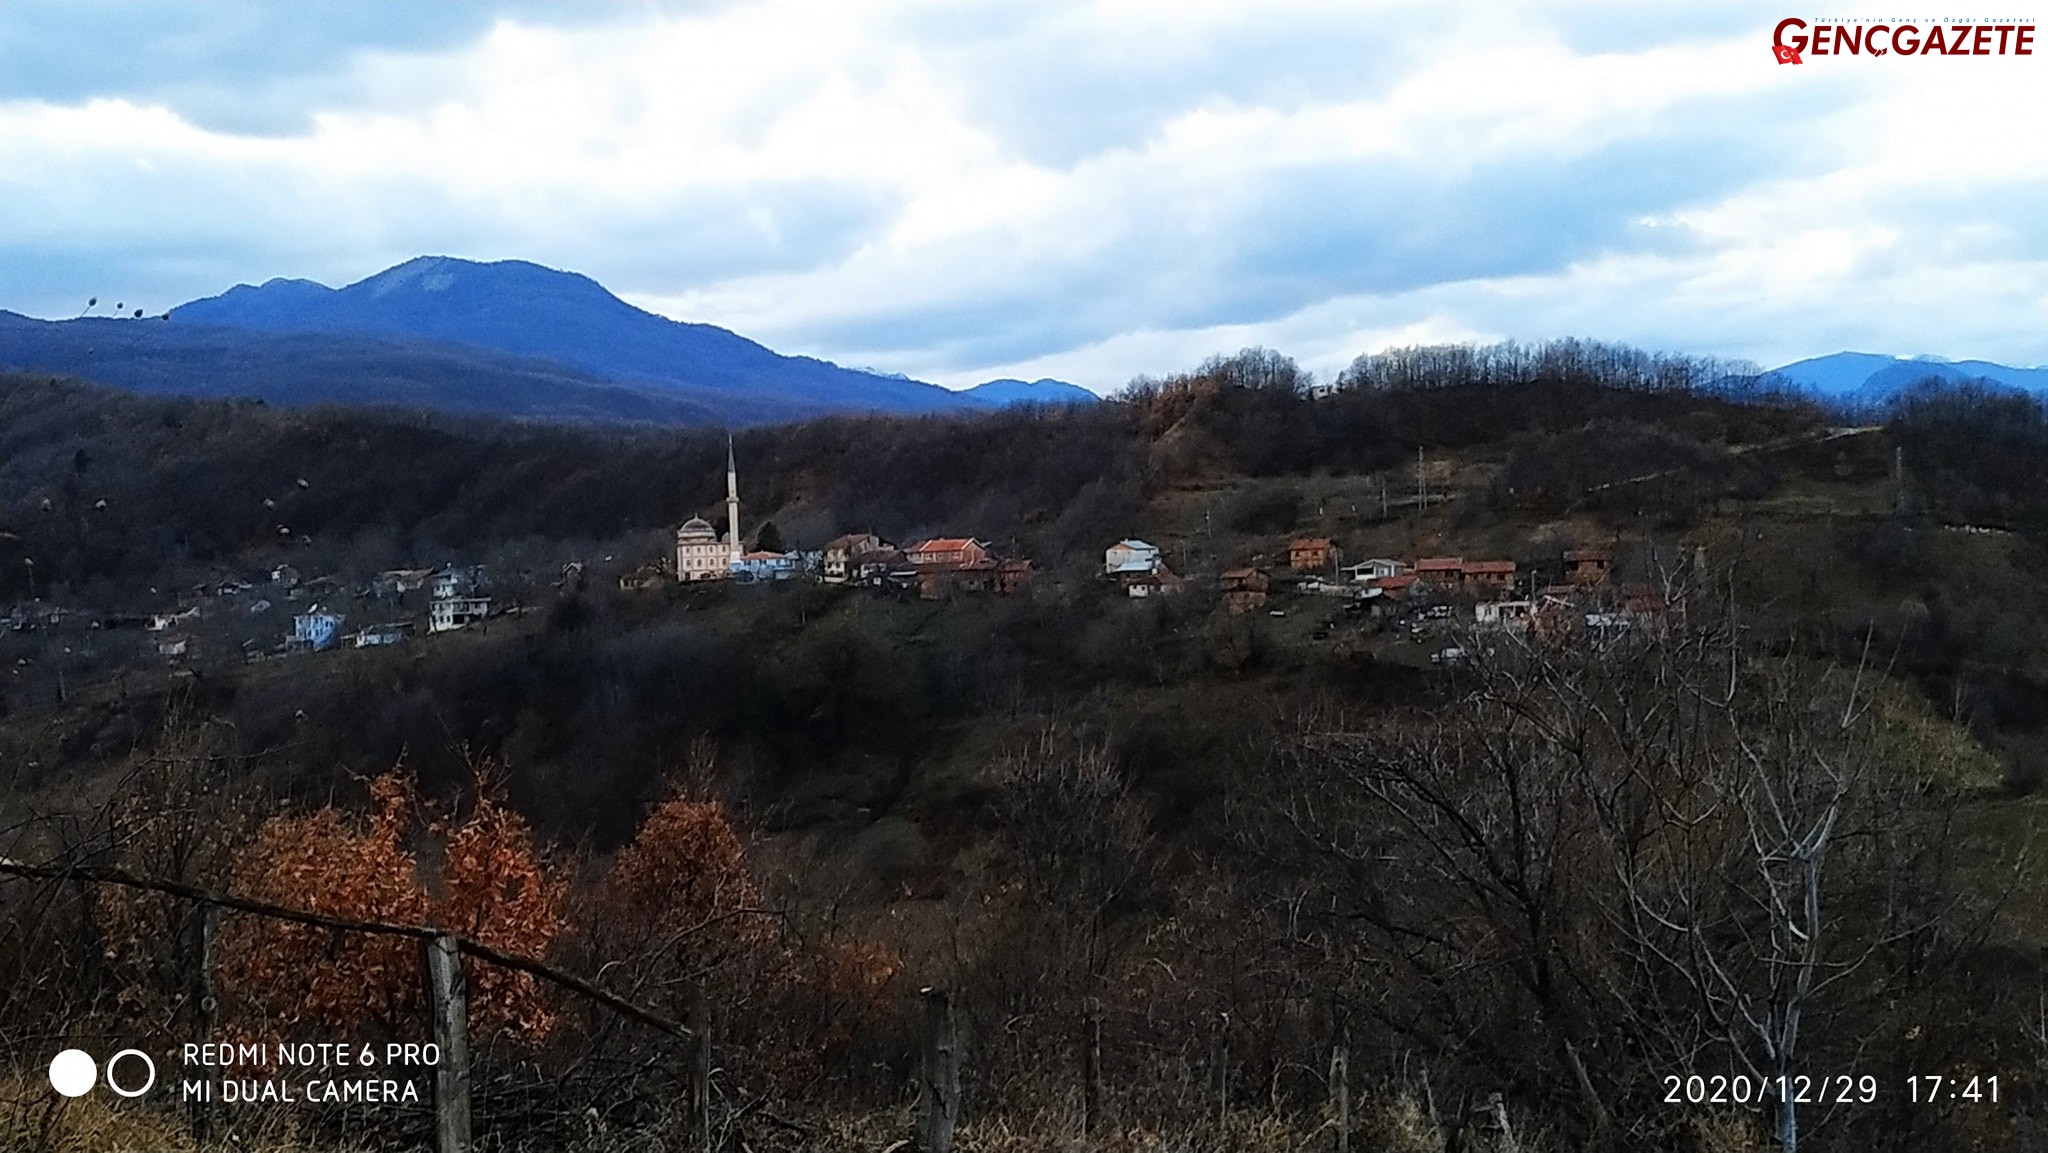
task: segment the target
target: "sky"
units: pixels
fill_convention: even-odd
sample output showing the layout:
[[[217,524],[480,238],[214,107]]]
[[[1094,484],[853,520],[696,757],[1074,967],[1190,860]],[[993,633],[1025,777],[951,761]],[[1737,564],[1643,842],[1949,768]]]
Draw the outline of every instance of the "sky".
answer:
[[[1906,6],[1542,2],[769,0],[744,3],[472,3],[461,0],[0,0],[0,307],[47,319],[76,316],[91,296],[153,311],[277,276],[347,284],[419,254],[529,260],[590,275],[633,304],[676,319],[719,324],[778,349],[960,386],[998,377],[1060,377],[1102,391],[1254,345],[1277,349],[1327,379],[1360,354],[1408,344],[1579,336],[1774,365],[1842,349],[2048,363],[2048,46],[2029,57],[1773,57],[1772,28],[1782,17],[1900,16]]]

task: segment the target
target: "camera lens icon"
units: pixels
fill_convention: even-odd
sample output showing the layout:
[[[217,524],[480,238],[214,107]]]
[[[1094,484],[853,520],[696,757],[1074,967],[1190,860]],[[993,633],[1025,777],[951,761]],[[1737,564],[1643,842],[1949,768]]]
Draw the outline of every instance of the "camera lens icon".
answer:
[[[105,1079],[108,1088],[121,1097],[128,1098],[140,1097],[154,1087],[157,1071],[152,1059],[144,1052],[133,1048],[120,1050],[106,1062]],[[81,1097],[92,1090],[100,1078],[100,1071],[91,1055],[80,1049],[66,1049],[52,1059],[49,1070],[49,1079],[54,1090],[67,1098]],[[116,1066],[131,1058],[144,1066],[139,1083],[125,1085],[115,1079]],[[131,1083],[137,1079],[133,1073],[126,1073]]]

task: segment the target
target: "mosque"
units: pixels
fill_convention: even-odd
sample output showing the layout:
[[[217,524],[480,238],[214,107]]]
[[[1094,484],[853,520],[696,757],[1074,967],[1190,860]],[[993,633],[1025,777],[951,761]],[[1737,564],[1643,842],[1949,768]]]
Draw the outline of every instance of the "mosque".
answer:
[[[675,572],[680,582],[730,579],[742,564],[745,555],[742,542],[736,467],[732,446],[729,440],[727,470],[727,532],[723,541],[711,523],[700,517],[693,517],[677,528],[675,546]]]

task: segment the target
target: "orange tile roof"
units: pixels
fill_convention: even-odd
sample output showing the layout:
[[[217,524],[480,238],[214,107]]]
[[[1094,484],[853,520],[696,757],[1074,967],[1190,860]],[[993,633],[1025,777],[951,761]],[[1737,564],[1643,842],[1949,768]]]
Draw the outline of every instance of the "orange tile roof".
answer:
[[[1464,568],[1463,557],[1435,557],[1418,559],[1413,568],[1418,572],[1436,572],[1455,571],[1462,572]]]
[[[914,546],[910,551],[917,552],[942,551],[960,551],[980,544],[977,540],[970,538],[935,538]]]
[[[1463,567],[1464,571],[1469,574],[1477,573],[1486,574],[1506,573],[1510,574],[1516,571],[1516,563],[1510,560],[1468,561]]]

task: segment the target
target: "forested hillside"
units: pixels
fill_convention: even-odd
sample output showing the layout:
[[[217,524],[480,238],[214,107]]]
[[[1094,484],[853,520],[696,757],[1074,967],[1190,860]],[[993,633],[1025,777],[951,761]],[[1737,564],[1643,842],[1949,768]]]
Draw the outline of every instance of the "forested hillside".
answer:
[[[1906,393],[1872,423],[1755,389],[1745,368],[1571,342],[1539,348],[1421,349],[1365,358],[1321,389],[1281,355],[1254,349],[1086,406],[908,418],[842,417],[734,434],[745,535],[810,550],[843,533],[977,537],[1036,566],[1028,588],[945,597],[811,582],[634,585],[688,516],[723,520],[725,432],[572,427],[131,395],[40,375],[0,381],[0,601],[32,623],[6,632],[0,856],[115,867],[359,919],[460,924],[486,945],[558,964],[678,1020],[710,1020],[712,1131],[729,1148],[877,1148],[908,1134],[932,987],[951,996],[961,1036],[963,1149],[1337,1148],[1403,1150],[1769,1150],[1797,1123],[1803,1149],[2025,1148],[2048,1138],[2048,1044],[2037,1033],[2048,903],[2035,854],[2048,833],[2048,411],[2029,397],[1932,385]],[[477,961],[478,1127],[504,1147],[646,1148],[706,1123],[683,1103],[696,1049]],[[0,1026],[38,1038],[61,1016],[188,1030],[198,913],[171,899],[0,879]],[[219,937],[220,1027],[241,1036],[416,1035],[424,994],[407,957],[340,949],[326,930],[267,936],[232,914]],[[1484,632],[1468,596],[1350,612],[1289,560],[1301,540],[1336,542],[1347,558],[1497,557],[1559,583],[1573,554],[1603,556],[1601,628]],[[266,575],[284,565],[344,596],[390,569],[482,564],[507,611],[469,629],[383,648],[272,654],[291,611]],[[1848,1077],[1847,1102],[1698,1101],[1701,1078]],[[420,1115],[304,1111],[294,1140],[421,1140]],[[1140,600],[1104,577],[1104,549],[1133,536],[1154,545],[1185,587]],[[164,659],[140,621],[193,608],[200,656]],[[1909,1077],[1980,1077],[1977,1097],[1915,1103]],[[158,1145],[188,1140],[181,1118],[122,1114]],[[1240,611],[1224,573],[1271,574],[1253,611]],[[33,1121],[0,1092],[0,1144]],[[242,577],[240,600],[192,592]]]

